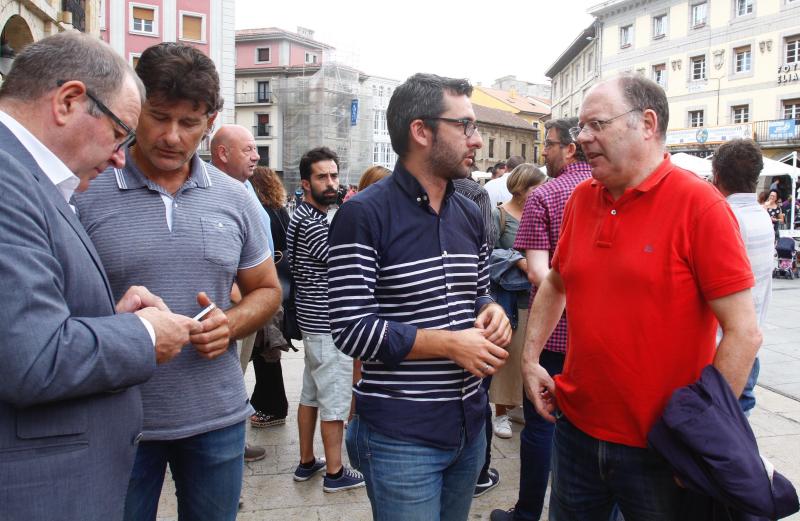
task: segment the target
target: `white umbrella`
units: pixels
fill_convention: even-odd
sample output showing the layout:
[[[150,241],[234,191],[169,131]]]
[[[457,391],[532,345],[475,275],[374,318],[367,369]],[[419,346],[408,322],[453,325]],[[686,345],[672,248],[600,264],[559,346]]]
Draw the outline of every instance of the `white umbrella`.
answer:
[[[671,154],[671,162],[679,167],[694,173],[700,177],[707,178],[711,176],[711,163],[709,160],[685,153],[681,152]]]

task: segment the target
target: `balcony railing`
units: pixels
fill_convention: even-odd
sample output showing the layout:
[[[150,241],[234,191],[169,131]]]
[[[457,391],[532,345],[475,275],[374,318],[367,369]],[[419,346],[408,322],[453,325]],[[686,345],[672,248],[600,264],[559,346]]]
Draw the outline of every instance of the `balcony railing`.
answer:
[[[258,92],[236,93],[235,98],[236,104],[245,104],[268,103],[273,103],[273,99],[272,92],[268,91],[264,92]]]
[[[255,137],[272,137],[272,125],[267,125],[261,124],[253,127],[253,133]]]
[[[762,143],[796,141],[800,141],[800,122],[793,119],[787,119],[785,120],[772,120],[752,122],[755,141]]]

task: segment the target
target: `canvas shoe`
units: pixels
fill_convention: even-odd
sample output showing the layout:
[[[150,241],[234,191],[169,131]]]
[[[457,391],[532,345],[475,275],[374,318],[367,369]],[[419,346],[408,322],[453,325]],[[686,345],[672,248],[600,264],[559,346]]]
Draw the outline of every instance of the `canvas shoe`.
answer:
[[[331,493],[363,487],[365,486],[365,481],[363,475],[359,472],[346,466],[343,466],[342,476],[337,479],[329,478],[327,474],[325,476],[323,482],[323,488],[324,492]]]
[[[494,435],[500,438],[504,439],[508,439],[512,437],[512,431],[509,416],[507,415],[502,415],[494,418],[492,423]]]
[[[294,481],[299,482],[303,482],[308,480],[315,474],[325,468],[326,462],[325,458],[316,458],[314,463],[311,468],[305,468],[298,464],[293,476]]]
[[[500,479],[499,477],[499,473],[495,468],[490,468],[487,473],[486,481],[477,483],[475,487],[473,497],[476,498],[488,492],[499,484]]]

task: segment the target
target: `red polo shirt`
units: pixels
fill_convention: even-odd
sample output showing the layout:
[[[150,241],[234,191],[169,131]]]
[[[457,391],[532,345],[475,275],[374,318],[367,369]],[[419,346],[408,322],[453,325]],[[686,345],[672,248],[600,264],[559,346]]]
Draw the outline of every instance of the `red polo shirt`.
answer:
[[[563,279],[566,291],[569,345],[563,373],[555,379],[558,406],[573,424],[596,439],[645,448],[647,434],[675,389],[698,380],[702,368],[713,361],[717,323],[708,302],[752,287],[755,283],[735,219],[723,197],[710,184],[687,171],[674,166],[667,157],[646,180],[614,201],[603,185],[591,179],[578,185],[566,207],[561,237],[552,264]]]

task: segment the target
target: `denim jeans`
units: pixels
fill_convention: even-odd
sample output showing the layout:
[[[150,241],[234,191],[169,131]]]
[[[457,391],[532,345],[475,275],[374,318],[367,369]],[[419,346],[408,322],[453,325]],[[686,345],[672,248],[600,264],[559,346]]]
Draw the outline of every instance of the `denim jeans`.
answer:
[[[180,520],[200,521],[234,521],[237,515],[243,475],[245,435],[245,423],[241,422],[228,427],[182,439],[167,441],[146,441],[139,444],[125,502],[125,521],[155,521],[167,464],[169,464],[175,484],[178,503],[178,515]]]
[[[681,511],[684,494],[673,480],[673,473],[666,462],[656,453],[650,449],[633,447],[599,440],[584,433],[573,425],[562,414],[556,423],[553,448],[553,476],[549,510],[549,521],[607,521],[617,503],[626,521],[686,521]]]
[[[757,382],[760,370],[760,363],[758,358],[756,357],[754,361],[753,366],[749,375],[744,389],[739,399],[739,403],[744,415],[749,416],[751,410],[755,407],[756,401],[754,392],[754,388]]]
[[[488,399],[487,400],[485,414],[485,436],[486,440],[485,457],[483,465],[479,474],[478,483],[486,483],[489,479],[488,473],[491,463],[491,446],[493,434],[492,413],[491,406]],[[481,384],[486,395],[488,397],[492,379],[492,375],[484,378]]]
[[[483,431],[473,440],[466,440],[462,430],[459,448],[443,449],[409,442],[383,435],[373,430],[356,414],[347,427],[346,442],[349,459],[354,468],[363,473],[375,521],[465,521],[468,516],[475,485],[485,458],[485,437]]]
[[[550,470],[554,425],[539,416],[533,405],[523,393],[523,408],[525,424],[520,437],[520,471],[519,494],[514,510],[514,519],[521,521],[539,521],[543,508]],[[565,354],[544,350],[540,356],[540,363],[552,377],[562,372],[565,358]]]

